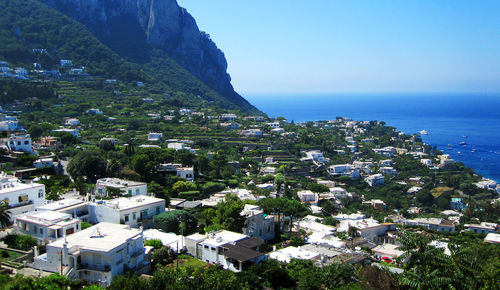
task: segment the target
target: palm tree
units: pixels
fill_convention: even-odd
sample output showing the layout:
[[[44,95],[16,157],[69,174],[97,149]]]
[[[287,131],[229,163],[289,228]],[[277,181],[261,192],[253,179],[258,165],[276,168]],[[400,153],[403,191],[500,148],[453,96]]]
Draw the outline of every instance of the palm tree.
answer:
[[[4,228],[6,226],[10,225],[10,214],[8,210],[8,204],[3,201],[0,201],[0,228]]]

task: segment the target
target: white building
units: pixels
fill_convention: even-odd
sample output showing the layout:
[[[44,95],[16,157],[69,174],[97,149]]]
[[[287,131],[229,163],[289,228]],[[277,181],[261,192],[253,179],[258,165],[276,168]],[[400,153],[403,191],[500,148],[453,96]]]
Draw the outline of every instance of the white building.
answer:
[[[349,164],[339,164],[337,165],[333,165],[329,167],[328,168],[328,173],[333,176],[348,176],[354,179],[360,178],[360,172],[353,165]]]
[[[372,218],[368,219],[356,220],[343,220],[340,224],[337,229],[338,232],[348,232],[349,228],[353,227],[357,230],[361,237],[366,238],[364,239],[374,240],[376,237],[384,235],[389,231],[396,230],[396,223],[383,223],[381,224],[377,221]]]
[[[184,236],[180,235],[177,235],[173,233],[166,233],[156,229],[146,229],[148,230],[144,230],[143,235],[145,240],[160,240],[163,245],[170,248],[172,251],[176,252],[176,253],[181,251],[185,248],[184,241]]]
[[[432,165],[432,160],[430,159],[421,159],[420,162],[425,165],[429,167],[433,166]]]
[[[55,166],[55,162],[54,162],[53,158],[40,158],[33,162],[33,166],[36,168],[51,168]]]
[[[277,170],[275,167],[266,166],[268,167],[263,167],[261,170],[262,174],[267,175],[275,175]]]
[[[320,163],[324,163],[329,161],[329,159],[324,157],[321,151],[317,150],[311,150],[313,151],[309,151],[303,152],[306,156],[300,159],[300,161],[315,161]]]
[[[92,115],[102,115],[103,113],[100,109],[92,108],[88,110],[87,109],[87,114]]]
[[[22,234],[29,235],[43,242],[50,242],[74,233],[81,230],[80,220],[74,218],[69,214],[51,211],[43,211],[41,212],[33,212],[16,217],[14,224],[14,230]]]
[[[76,137],[79,137],[79,129],[73,128],[62,128],[58,129],[55,129],[50,132],[68,133]]]
[[[213,264],[219,264],[225,269],[237,272],[241,271],[251,265],[266,259],[266,255],[255,250],[263,244],[263,240],[253,237],[249,237],[245,235],[223,230],[203,235],[199,234],[195,234],[185,237],[185,244],[189,254],[203,261]]]
[[[319,195],[309,190],[304,190],[297,192],[298,199],[303,203],[309,203],[313,205],[317,205],[319,199]]]
[[[273,240],[275,236],[274,217],[266,215],[260,207],[255,205],[246,204],[243,211],[241,213],[242,216],[246,217],[245,225],[243,229],[243,233],[251,237],[256,237],[265,240]]]
[[[485,242],[495,244],[499,244],[500,242],[500,234],[494,233],[488,233],[484,240]]]
[[[6,143],[7,147],[12,151],[18,151],[30,153],[33,153],[32,142],[31,138],[29,134],[25,134],[19,135],[11,134]]]
[[[238,117],[234,114],[230,114],[232,113],[227,114],[226,112],[226,114],[222,114],[220,118],[222,120],[230,121],[235,119]]]
[[[164,212],[165,210],[165,200],[163,199],[148,196],[138,195],[140,196],[128,197],[123,197],[110,200],[100,200],[90,205],[90,220],[92,223],[105,222],[130,225],[132,227],[136,227],[143,226],[147,227],[151,225],[152,219],[154,216]]]
[[[263,134],[261,130],[259,129],[249,129],[247,130],[243,130],[239,133],[243,136],[246,137],[255,137],[259,138],[263,136]]]
[[[369,176],[364,179],[368,184],[370,187],[374,187],[380,185],[384,185],[385,182],[384,175],[380,174],[375,174]]]
[[[393,260],[404,254],[404,252],[400,250],[398,245],[390,244],[381,244],[383,245],[379,245],[372,249],[373,253],[376,258],[381,259],[385,257],[387,257]]]
[[[455,230],[455,224],[451,221],[439,218],[418,218],[416,219],[408,220],[404,220],[403,223],[407,225],[421,226],[432,230],[441,231],[454,232]]]
[[[107,223],[101,223],[76,233],[57,240],[47,245],[47,252],[42,255],[36,255],[34,259],[34,264],[35,268],[50,272],[61,273],[71,279],[81,279],[90,283],[99,283],[105,286],[109,285],[115,276],[124,274],[130,271],[139,274],[145,273],[149,271],[149,260],[148,255],[151,248],[143,246],[143,235],[142,230],[132,229],[128,225],[124,225]]]
[[[380,167],[379,170],[383,175],[395,176],[397,173],[397,172],[393,167],[389,167],[389,166],[387,167]]]
[[[78,119],[74,118],[70,118],[65,121],[65,125],[70,126],[76,126],[80,125],[80,121]]]
[[[320,257],[320,254],[307,250],[300,248],[302,247],[296,247],[290,246],[276,251],[274,251],[268,254],[269,258],[272,259],[277,260],[284,263],[288,263],[293,259],[311,260],[316,259]]]
[[[476,233],[487,233],[485,234],[491,233],[496,231],[498,227],[498,224],[494,223],[481,222],[480,224],[465,224],[464,227],[470,231]]]
[[[186,179],[188,181],[193,181],[194,179],[194,168],[192,167],[183,167],[182,164],[175,164],[169,163],[167,164],[160,164],[157,169],[159,173],[160,172],[166,175],[170,175],[169,174],[178,176],[178,177]]]
[[[62,213],[69,214],[74,218],[76,218],[82,221],[88,222],[90,218],[90,203],[85,201],[78,199],[67,198],[69,199],[64,199],[47,203],[47,204],[37,207],[34,211],[41,212],[50,211],[54,212],[58,212]]]
[[[14,131],[18,129],[19,128],[17,120],[9,120],[7,121],[0,121],[0,131]]]
[[[143,182],[139,182],[114,178],[105,178],[97,180],[95,191],[98,196],[109,196],[110,192],[119,192],[121,195],[126,196],[147,195],[147,184]]]
[[[45,202],[45,185],[35,183],[25,184],[15,177],[9,176],[2,172],[0,175],[0,199],[8,205],[11,218],[11,220],[18,215],[33,211],[35,207],[43,205]]]
[[[386,147],[379,149],[373,149],[374,152],[379,154],[383,156],[390,157],[392,158],[396,152],[396,148],[389,146],[390,147]]]
[[[152,133],[148,133],[148,141],[159,141],[163,138],[163,134],[162,133],[150,132]]]

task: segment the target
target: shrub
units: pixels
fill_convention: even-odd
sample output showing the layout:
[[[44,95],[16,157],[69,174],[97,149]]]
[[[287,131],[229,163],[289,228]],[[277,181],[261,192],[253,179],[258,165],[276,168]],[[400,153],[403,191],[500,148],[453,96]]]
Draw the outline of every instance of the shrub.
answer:
[[[29,250],[34,246],[37,245],[37,240],[31,236],[18,234],[9,234],[4,240],[4,241],[8,246],[10,248],[28,251]]]
[[[158,249],[162,247],[163,245],[161,241],[162,240],[154,239],[150,239],[152,240],[147,240],[145,243],[146,246],[150,246],[156,248],[154,249]]]
[[[198,191],[187,191],[183,192],[180,192],[178,195],[179,198],[190,200],[194,200],[198,198],[200,196],[200,192]]]
[[[181,226],[182,224],[184,234],[191,233],[196,229],[197,225],[197,221],[195,217],[187,211],[181,210],[174,210],[172,211],[168,211],[155,216],[153,219],[153,223],[155,228],[163,230],[165,232],[172,232],[177,234],[181,232]]]

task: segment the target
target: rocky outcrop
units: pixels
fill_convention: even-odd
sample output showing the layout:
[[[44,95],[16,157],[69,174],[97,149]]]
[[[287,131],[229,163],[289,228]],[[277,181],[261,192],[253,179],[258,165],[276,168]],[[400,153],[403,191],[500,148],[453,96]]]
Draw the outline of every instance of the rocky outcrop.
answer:
[[[178,5],[176,0],[39,0],[84,24],[106,45],[124,57],[136,62],[149,62],[152,49],[159,49],[209,86],[216,91],[238,105],[245,107],[251,105],[235,92],[231,84],[231,79],[227,71],[227,62],[223,53],[210,38],[208,34],[200,31],[194,18],[183,8]]]

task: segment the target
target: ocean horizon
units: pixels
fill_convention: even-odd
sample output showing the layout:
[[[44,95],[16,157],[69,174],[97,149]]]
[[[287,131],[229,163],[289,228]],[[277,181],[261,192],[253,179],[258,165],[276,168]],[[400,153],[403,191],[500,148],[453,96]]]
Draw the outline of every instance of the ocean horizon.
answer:
[[[244,97],[258,108],[271,117],[283,116],[289,121],[299,122],[335,119],[337,117],[344,117],[362,121],[384,121],[388,126],[392,126],[408,134],[418,133],[423,130],[427,131],[428,135],[422,135],[423,142],[435,146],[456,160],[475,170],[478,174],[500,182],[500,95],[490,94],[449,94],[248,94]]]

